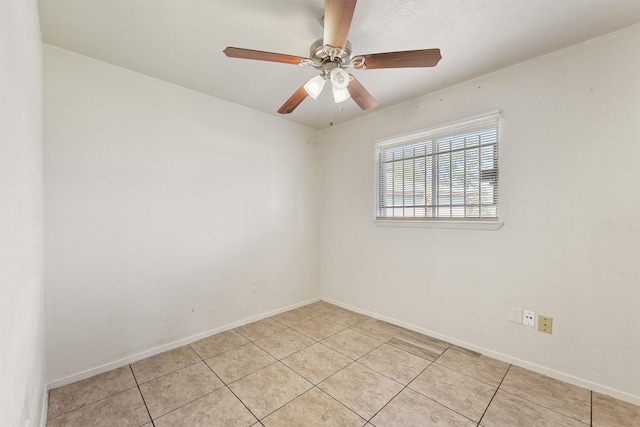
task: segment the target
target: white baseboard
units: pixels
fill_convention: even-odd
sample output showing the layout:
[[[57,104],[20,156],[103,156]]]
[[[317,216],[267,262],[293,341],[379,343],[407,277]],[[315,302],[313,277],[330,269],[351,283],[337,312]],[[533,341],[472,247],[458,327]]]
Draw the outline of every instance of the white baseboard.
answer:
[[[76,382],[121,367],[166,351],[172,350],[218,333],[233,329],[246,324],[253,322],[318,301],[321,297],[317,297],[285,307],[275,310],[257,315],[209,330],[175,341],[135,354],[126,357],[112,362],[71,375],[67,377],[50,381],[47,385],[47,391],[56,388]]]
[[[549,368],[482,347],[458,339],[402,322],[398,320],[343,303],[322,296],[322,300],[340,307],[369,316],[373,318],[387,322],[449,343],[458,346],[477,352],[489,357],[521,367],[543,375],[603,394],[640,406],[640,397],[609,387],[580,378]]]

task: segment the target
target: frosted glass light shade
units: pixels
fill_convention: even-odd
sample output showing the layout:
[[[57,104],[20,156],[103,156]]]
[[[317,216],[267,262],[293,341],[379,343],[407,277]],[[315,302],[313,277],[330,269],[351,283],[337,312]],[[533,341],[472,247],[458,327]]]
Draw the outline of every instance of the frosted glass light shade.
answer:
[[[311,78],[304,84],[304,88],[309,95],[314,99],[318,97],[322,91],[325,83],[325,81],[323,77],[319,75]]]
[[[330,79],[334,88],[339,90],[344,89],[348,86],[350,80],[349,75],[347,72],[340,68],[334,68],[330,73]]]
[[[334,85],[332,92],[333,92],[334,103],[340,103],[350,98],[350,94],[347,88],[341,89],[336,89]]]

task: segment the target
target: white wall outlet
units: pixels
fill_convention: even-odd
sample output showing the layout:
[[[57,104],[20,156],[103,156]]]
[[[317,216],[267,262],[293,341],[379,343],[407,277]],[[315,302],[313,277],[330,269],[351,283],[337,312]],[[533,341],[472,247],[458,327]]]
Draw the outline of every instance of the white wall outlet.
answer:
[[[524,310],[523,313],[523,322],[522,320],[523,325],[533,327],[535,328],[535,313],[531,311],[527,310]]]
[[[252,285],[252,292],[254,293],[258,291],[257,283],[255,282],[253,282]]]
[[[522,323],[523,315],[523,310],[524,309],[520,308],[513,307],[508,310],[507,315],[507,320],[511,321],[512,322],[520,324]]]

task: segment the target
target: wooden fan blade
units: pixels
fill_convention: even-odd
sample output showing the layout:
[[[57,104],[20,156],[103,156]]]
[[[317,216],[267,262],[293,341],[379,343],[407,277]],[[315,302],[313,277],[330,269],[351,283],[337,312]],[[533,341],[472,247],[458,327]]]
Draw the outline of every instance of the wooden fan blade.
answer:
[[[347,87],[349,93],[358,106],[363,110],[367,110],[372,109],[376,107],[378,103],[368,91],[362,85],[354,76],[350,74],[350,81]]]
[[[231,57],[245,59],[258,60],[283,63],[298,65],[304,58],[296,56],[282,54],[262,51],[241,48],[233,47],[228,47],[223,51],[227,57]]]
[[[294,111],[297,107],[308,95],[303,84],[280,108],[277,113],[284,114],[288,114]]]
[[[442,57],[439,49],[424,49],[418,50],[391,52],[363,55],[364,59],[364,66],[356,67],[357,68],[375,69],[388,68],[424,67],[435,67]]]
[[[347,39],[356,4],[356,0],[325,0],[324,23],[324,34],[323,41],[325,45],[329,45],[335,47],[344,48],[346,44]]]

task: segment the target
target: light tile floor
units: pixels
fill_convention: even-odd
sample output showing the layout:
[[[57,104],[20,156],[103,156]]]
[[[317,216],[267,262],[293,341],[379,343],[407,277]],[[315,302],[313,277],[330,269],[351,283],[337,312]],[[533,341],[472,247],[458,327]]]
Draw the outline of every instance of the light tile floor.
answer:
[[[640,426],[640,407],[550,378],[321,301],[225,332],[76,383],[49,391],[48,426],[134,426],[155,427],[178,426],[312,426],[554,426]]]

